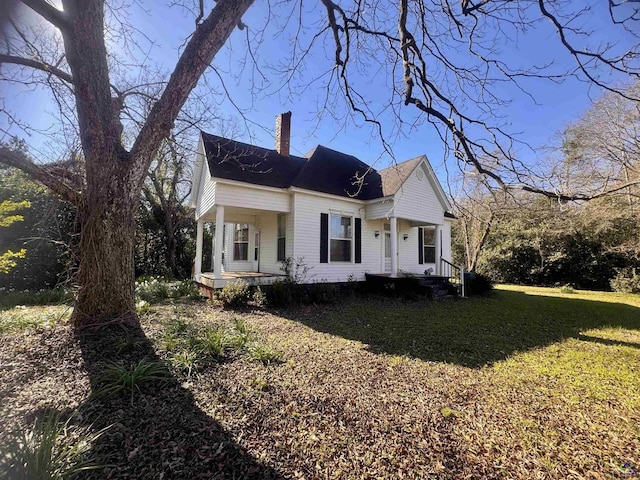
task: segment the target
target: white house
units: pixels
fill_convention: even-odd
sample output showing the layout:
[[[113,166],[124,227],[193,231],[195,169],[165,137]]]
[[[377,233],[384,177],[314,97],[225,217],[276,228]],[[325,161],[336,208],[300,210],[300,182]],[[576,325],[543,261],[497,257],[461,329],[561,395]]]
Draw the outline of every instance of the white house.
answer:
[[[353,156],[318,146],[303,158],[289,155],[290,112],[278,116],[276,128],[276,150],[271,150],[204,133],[200,137],[194,175],[191,202],[197,221],[197,246],[193,280],[209,287],[218,288],[237,278],[244,278],[254,284],[272,283],[282,272],[282,261],[286,258],[301,259],[309,269],[307,282],[345,282],[349,280],[365,280],[365,273],[395,276],[406,274],[443,273],[451,259],[451,206],[426,157],[420,156],[380,171],[375,170]],[[203,245],[204,222],[213,222],[214,232],[212,245]],[[212,248],[212,265],[202,266],[203,248]]]

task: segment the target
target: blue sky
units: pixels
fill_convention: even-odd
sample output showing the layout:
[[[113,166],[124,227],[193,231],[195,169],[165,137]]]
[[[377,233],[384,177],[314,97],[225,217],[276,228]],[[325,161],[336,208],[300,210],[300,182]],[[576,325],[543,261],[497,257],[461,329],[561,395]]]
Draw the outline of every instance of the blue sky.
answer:
[[[293,111],[292,153],[302,155],[319,143],[355,156],[380,168],[387,167],[390,157],[378,158],[383,148],[371,128],[359,121],[336,122],[326,110],[319,124],[317,118],[324,91],[312,83],[303,94],[287,94],[287,89],[280,90],[271,69],[290,56],[293,32],[291,23],[282,32],[273,21],[267,29],[264,44],[255,52],[263,69],[272,81],[263,91],[252,91],[248,68],[240,75],[238,60],[246,55],[244,33],[236,29],[227,47],[215,60],[234,101],[254,124],[248,130],[241,128],[236,131],[238,139],[269,147],[273,145],[272,131],[275,115],[288,110]],[[512,104],[492,111],[499,124],[536,149],[552,142],[553,135],[586,110],[600,91],[574,78],[559,84],[543,80],[528,80],[523,83],[538,103],[509,84],[497,88],[497,92]],[[149,52],[152,64],[169,73],[178,58],[180,45],[193,27],[193,17],[180,9],[160,9],[155,2],[147,2],[150,14],[135,6],[131,11],[131,20],[154,44],[150,45],[146,39],[140,40],[144,50]],[[501,58],[510,63],[520,65],[550,63],[554,69],[563,70],[572,65],[572,59],[560,45],[550,22],[542,22],[527,35],[514,35],[510,44],[497,45],[503,52]],[[413,130],[405,128],[400,136],[394,136],[397,124],[394,119],[384,115],[380,116],[398,162],[426,153],[442,178],[443,147],[440,140],[428,124]],[[46,131],[54,122],[55,106],[45,92],[4,85],[1,92],[6,107],[37,128]],[[333,52],[331,42],[326,42],[313,52],[297,82],[298,91],[307,82],[330,69]],[[366,73],[353,76],[361,92],[371,99],[371,105],[379,105],[387,99],[388,81]],[[605,40],[625,42],[633,40],[611,29],[602,19],[604,12],[594,15],[590,26],[596,33],[591,40],[593,45]],[[266,13],[265,5],[258,1],[243,19],[253,33],[262,27]],[[317,31],[322,12],[318,7],[305,7],[305,26],[302,35],[308,37]],[[212,97],[217,114],[240,120],[235,107],[220,94]],[[45,150],[47,135],[34,134],[26,139],[36,152]],[[416,108],[409,106],[401,109],[401,117],[410,123],[416,119]],[[533,162],[536,154],[520,146],[519,151],[524,161]],[[219,83],[213,74],[207,73],[210,84]],[[2,116],[0,127],[6,128],[6,118]],[[337,113],[341,114],[345,109],[338,104]],[[14,131],[22,137],[24,132]]]

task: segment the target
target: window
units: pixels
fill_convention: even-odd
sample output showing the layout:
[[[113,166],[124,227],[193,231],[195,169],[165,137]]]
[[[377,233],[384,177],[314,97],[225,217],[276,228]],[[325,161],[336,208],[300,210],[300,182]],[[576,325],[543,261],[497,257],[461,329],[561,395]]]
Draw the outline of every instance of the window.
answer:
[[[435,227],[423,227],[423,258],[424,263],[435,263],[436,259],[436,251],[435,244],[436,240],[435,235],[436,230]]]
[[[286,258],[286,214],[279,214],[277,218],[277,261],[284,261]]]
[[[335,262],[343,261],[346,262],[351,262],[352,242],[352,218],[338,215],[330,215],[330,261]]]
[[[248,260],[249,234],[249,228],[248,224],[236,224],[234,231],[234,260]]]

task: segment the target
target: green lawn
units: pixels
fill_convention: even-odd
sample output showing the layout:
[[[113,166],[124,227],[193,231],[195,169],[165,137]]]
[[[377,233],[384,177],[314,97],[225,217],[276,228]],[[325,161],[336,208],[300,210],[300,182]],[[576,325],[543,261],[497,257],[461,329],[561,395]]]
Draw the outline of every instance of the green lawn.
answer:
[[[301,316],[296,312],[292,318],[300,320],[315,329],[366,343],[373,351],[395,355],[406,355],[424,360],[451,363],[469,367],[482,367],[507,358],[517,353],[552,345],[570,338],[579,338],[596,342],[629,341],[637,343],[637,331],[640,327],[640,296],[597,292],[578,291],[573,294],[562,294],[556,289],[530,287],[500,286],[491,297],[477,297],[455,302],[412,302],[389,301],[381,310],[379,302],[353,302],[345,307],[330,309],[326,314]]]
[[[5,420],[0,436],[22,425],[29,414],[52,402],[59,409],[80,407],[95,429],[113,423],[117,426],[101,438],[95,452],[108,455],[110,478],[198,478],[435,478],[620,478],[623,463],[640,468],[640,296],[578,291],[563,295],[558,289],[500,286],[491,297],[449,301],[403,301],[372,297],[351,297],[331,306],[316,306],[277,311],[258,309],[232,313],[199,303],[153,305],[142,318],[143,330],[150,340],[149,355],[167,363],[176,381],[153,390],[124,395],[121,401],[90,400],[92,377],[81,368],[83,358],[89,372],[115,359],[125,347],[136,353],[139,340],[113,341],[107,338],[87,357],[87,346],[76,342],[63,314],[56,323],[29,321],[30,307],[0,312],[5,321],[0,351],[0,379],[0,414]],[[227,345],[218,359],[196,358],[194,370],[176,369],[176,347],[202,344],[189,337],[208,330],[211,348]],[[11,314],[20,321],[18,326],[9,326]]]

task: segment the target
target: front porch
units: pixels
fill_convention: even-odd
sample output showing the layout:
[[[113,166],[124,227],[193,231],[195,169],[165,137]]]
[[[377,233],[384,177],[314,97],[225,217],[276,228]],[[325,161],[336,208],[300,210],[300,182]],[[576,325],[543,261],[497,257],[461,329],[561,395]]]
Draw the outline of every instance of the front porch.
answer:
[[[216,277],[212,272],[205,273],[207,272],[194,275],[194,281],[199,284],[209,289],[221,289],[229,283],[237,282],[241,280],[246,282],[251,286],[270,285],[277,281],[285,278],[284,275],[256,272],[223,272],[220,277]]]
[[[215,204],[197,219],[197,236],[193,280],[207,289],[220,289],[228,284],[242,280],[253,286],[269,285],[282,278],[281,267],[281,259],[287,239],[287,208],[268,210]],[[205,228],[212,239],[207,242],[202,241]],[[203,261],[206,248],[209,259]]]

